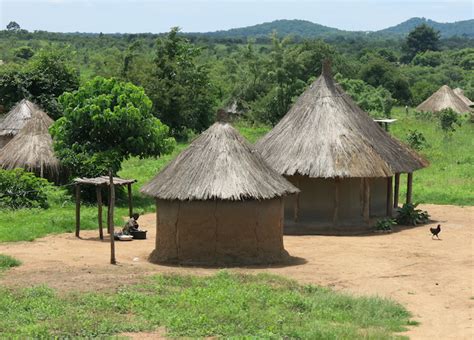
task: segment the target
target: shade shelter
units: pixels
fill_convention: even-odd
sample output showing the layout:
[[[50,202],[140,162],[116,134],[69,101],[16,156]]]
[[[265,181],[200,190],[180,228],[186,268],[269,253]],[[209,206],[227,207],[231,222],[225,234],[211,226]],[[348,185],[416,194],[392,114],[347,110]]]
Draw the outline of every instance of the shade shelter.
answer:
[[[12,108],[6,115],[0,123],[0,149],[8,143],[13,137],[17,135],[20,131],[26,124],[29,119],[37,113],[44,114],[38,106],[27,99],[23,99]]]
[[[75,183],[76,214],[76,237],[80,237],[80,219],[81,197],[81,185],[90,185],[95,186],[96,190],[98,210],[98,219],[99,235],[100,239],[103,239],[103,225],[102,204],[103,206],[102,192],[104,188],[110,190],[110,179],[107,175],[94,178],[77,178],[72,181]],[[112,179],[113,186],[127,186],[128,196],[129,217],[132,217],[133,212],[132,191],[132,184],[137,181],[134,179],[125,179],[114,177]],[[110,215],[110,206],[115,203],[109,201],[108,208],[108,221],[114,217]],[[109,234],[112,230],[108,230]]]
[[[151,262],[164,262],[213,265],[220,264],[253,264],[280,262],[287,254],[283,246],[283,197],[299,191],[266,164],[252,146],[228,123],[222,118],[197,138],[153,179],[141,189],[142,192],[156,198],[157,216],[157,230],[156,247],[150,256]]]
[[[449,108],[456,112],[460,114],[470,112],[469,106],[447,85],[443,85],[440,89],[433,94],[418,106],[417,106],[416,110],[426,112],[438,112],[445,109]]]
[[[464,92],[461,88],[457,88],[453,90],[456,95],[467,105],[471,107],[474,105],[474,102],[469,99],[469,98],[465,96]]]
[[[47,179],[56,183],[62,182],[66,177],[66,171],[54,154],[52,137],[49,132],[49,128],[53,121],[47,114],[38,109],[27,121],[18,134],[15,135],[0,151],[0,167],[4,169],[10,169],[21,168],[34,173],[38,176]]]
[[[300,194],[287,199],[285,203],[285,231],[297,233],[352,233],[367,229],[371,217],[392,216],[393,207],[398,205],[398,193],[400,173],[409,173],[407,201],[411,201],[412,172],[427,165],[425,161],[413,151],[392,137],[363,111],[355,103],[334,80],[331,74],[329,62],[325,62],[321,76],[301,95],[289,111],[275,127],[256,144],[257,148],[266,162],[301,190]],[[395,175],[396,184],[394,189],[392,180]]]

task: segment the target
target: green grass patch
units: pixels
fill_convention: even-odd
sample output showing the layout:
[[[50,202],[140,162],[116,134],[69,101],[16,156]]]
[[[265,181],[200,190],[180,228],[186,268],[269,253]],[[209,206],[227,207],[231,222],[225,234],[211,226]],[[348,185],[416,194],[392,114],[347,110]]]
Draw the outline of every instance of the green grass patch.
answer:
[[[47,287],[35,287],[19,291],[0,289],[0,337],[82,337],[105,336],[128,331],[143,331],[165,326],[169,336],[201,337],[212,336],[232,337],[334,339],[390,338],[410,324],[410,315],[400,304],[376,297],[354,297],[311,285],[302,285],[290,280],[266,274],[255,275],[243,275],[221,272],[211,277],[161,275],[150,278],[143,284],[123,287],[113,294],[105,293],[79,293],[59,295]]]
[[[22,262],[10,256],[6,255],[0,254],[0,271],[11,268],[12,267],[20,266]]]
[[[394,108],[393,117],[399,119],[391,126],[391,133],[402,141],[407,142],[407,134],[409,130],[417,130],[423,134],[426,139],[428,145],[419,152],[430,162],[430,166],[414,173],[413,191],[414,201],[422,203],[463,205],[474,205],[474,196],[472,192],[474,185],[474,124],[464,120],[462,125],[450,136],[446,135],[440,127],[439,120],[434,117],[430,119],[417,119],[412,112],[407,116],[402,108]],[[402,176],[400,197],[406,194],[406,176]]]

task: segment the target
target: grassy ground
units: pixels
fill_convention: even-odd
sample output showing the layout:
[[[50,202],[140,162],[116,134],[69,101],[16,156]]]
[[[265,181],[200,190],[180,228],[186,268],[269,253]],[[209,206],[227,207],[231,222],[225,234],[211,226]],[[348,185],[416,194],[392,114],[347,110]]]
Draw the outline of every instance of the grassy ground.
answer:
[[[3,270],[21,265],[21,262],[18,260],[12,257],[6,255],[0,254],[0,272]]]
[[[400,119],[392,125],[391,133],[403,141],[406,141],[407,131],[415,129],[423,133],[429,144],[420,152],[432,163],[428,168],[415,172],[414,179],[414,198],[415,202],[442,204],[467,205],[474,205],[474,195],[472,191],[474,184],[474,124],[466,122],[450,137],[446,137],[440,128],[437,120],[417,119],[412,112],[407,116],[402,108],[394,108],[393,117]],[[0,242],[7,241],[32,240],[50,233],[72,232],[75,224],[74,204],[71,197],[63,192],[52,199],[51,208],[47,210],[34,210],[0,211]],[[120,177],[137,179],[138,183],[133,186],[134,202],[135,210],[141,213],[154,211],[154,204],[153,200],[140,194],[138,189],[150,179],[174,157],[188,145],[180,143],[173,153],[157,159],[148,159],[142,160],[135,158],[129,159],[123,163],[123,170],[119,173]],[[269,127],[253,127],[243,123],[237,123],[237,128],[249,141],[254,142],[268,131]],[[85,205],[82,209],[82,229],[94,229],[97,225],[97,207]],[[128,214],[126,201],[118,199],[115,222],[117,226],[123,224],[122,217]],[[401,191],[401,198],[405,193],[405,184],[406,176],[402,176]]]
[[[342,339],[371,338],[391,338],[395,332],[403,331],[407,325],[412,324],[409,313],[397,303],[374,297],[353,297],[310,285],[302,286],[293,281],[271,275],[241,275],[221,272],[212,277],[172,276],[156,276],[139,285],[124,287],[114,293],[75,293],[59,295],[47,287],[37,287],[21,290],[9,290],[0,288],[0,337],[81,337],[104,336],[129,331],[141,331],[152,330],[158,327],[165,327],[169,336],[203,337],[208,336],[271,338]]]
[[[449,137],[440,129],[438,119],[417,119],[412,110],[407,116],[402,108],[394,108],[393,117],[400,119],[391,127],[391,133],[401,140],[406,142],[408,130],[417,130],[423,134],[429,144],[419,152],[430,162],[430,167],[415,172],[413,192],[415,201],[425,203],[463,205],[474,205],[474,124],[464,119],[463,124]],[[401,195],[406,195],[406,176],[402,176]]]

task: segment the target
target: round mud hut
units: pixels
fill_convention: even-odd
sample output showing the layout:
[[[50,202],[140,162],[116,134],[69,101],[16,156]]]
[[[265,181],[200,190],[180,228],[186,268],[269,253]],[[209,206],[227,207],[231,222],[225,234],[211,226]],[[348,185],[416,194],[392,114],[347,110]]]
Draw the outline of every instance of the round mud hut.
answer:
[[[467,105],[471,107],[474,106],[474,102],[469,99],[469,98],[465,96],[464,92],[461,88],[457,88],[453,90],[456,95]]]
[[[283,246],[283,197],[300,191],[268,166],[250,144],[228,123],[222,120],[213,125],[196,139],[175,159],[171,162],[152,180],[142,188],[141,192],[156,198],[157,224],[156,248],[150,256],[150,261],[158,263],[176,263],[198,265],[225,265],[264,264],[280,262],[288,256]]]
[[[25,125],[30,118],[38,112],[42,112],[38,106],[28,100],[24,99],[18,103],[8,112],[0,123],[0,149],[6,145],[14,136],[18,134]]]
[[[391,136],[372,120],[366,112],[362,111],[334,80],[331,74],[329,62],[324,62],[321,76],[300,96],[290,110],[272,130],[257,142],[256,146],[266,162],[302,191],[298,194],[285,200],[285,232],[292,234],[352,234],[369,230],[371,219],[392,215],[393,208],[397,206],[400,178],[400,173],[408,173],[408,188],[407,201],[411,201],[412,172],[428,165],[421,157]],[[395,175],[395,189],[392,180]]]
[[[54,155],[52,138],[49,132],[49,128],[53,121],[47,114],[38,109],[27,121],[18,134],[0,150],[0,167],[4,169],[10,169],[21,168],[34,173],[38,176],[49,180],[56,183],[61,183],[66,177],[65,171],[58,160]]]
[[[448,85],[443,85],[440,89],[433,94],[418,106],[417,106],[416,110],[424,112],[438,112],[444,109],[450,108],[458,114],[467,113],[471,110],[468,104],[466,104]]]

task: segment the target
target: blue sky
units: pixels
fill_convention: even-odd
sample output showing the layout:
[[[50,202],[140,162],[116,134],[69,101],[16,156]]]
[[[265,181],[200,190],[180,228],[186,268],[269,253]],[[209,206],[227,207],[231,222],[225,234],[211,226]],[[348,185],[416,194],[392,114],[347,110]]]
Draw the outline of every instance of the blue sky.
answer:
[[[392,26],[412,17],[424,17],[443,22],[450,22],[474,18],[474,0],[468,0],[352,0],[327,0],[323,1],[297,0],[253,0],[107,0],[0,0],[0,27],[4,28],[12,20],[16,21],[24,28],[31,30],[43,30],[61,32],[102,32],[106,33],[121,32],[164,32],[177,25],[187,32],[204,32],[252,25],[277,19],[303,19],[329,26],[349,30],[375,30]]]

